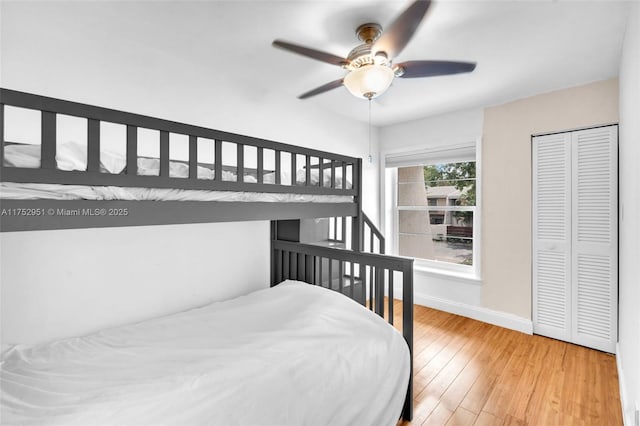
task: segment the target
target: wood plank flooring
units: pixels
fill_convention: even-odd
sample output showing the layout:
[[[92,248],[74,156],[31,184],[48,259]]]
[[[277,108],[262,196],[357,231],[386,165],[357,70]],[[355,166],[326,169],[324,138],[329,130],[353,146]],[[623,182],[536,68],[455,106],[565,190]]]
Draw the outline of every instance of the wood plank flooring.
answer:
[[[414,320],[414,417],[411,422],[398,422],[401,426],[414,425],[598,425],[609,426],[622,425],[622,418],[615,356],[540,336],[532,336],[440,311],[416,305]],[[396,327],[401,323],[401,302],[396,301],[394,308]]]

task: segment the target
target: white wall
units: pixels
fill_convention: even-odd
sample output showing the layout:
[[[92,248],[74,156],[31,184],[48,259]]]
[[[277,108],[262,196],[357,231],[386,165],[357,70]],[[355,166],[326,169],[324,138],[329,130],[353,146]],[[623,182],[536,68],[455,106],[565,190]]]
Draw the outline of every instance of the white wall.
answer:
[[[390,152],[440,146],[462,144],[476,141],[482,135],[483,117],[483,108],[478,108],[448,113],[384,127],[379,130],[380,148],[383,153]]]
[[[483,119],[483,109],[471,109],[398,124],[379,129],[380,157],[380,167],[384,169],[384,156],[389,153],[414,150],[456,144],[464,144],[478,141],[482,135]],[[478,317],[481,313],[475,308],[480,308],[481,300],[481,281],[439,274],[416,268],[414,279],[415,299],[416,303],[465,315]],[[381,205],[380,209],[384,214],[384,227],[385,235],[390,236],[392,227],[390,213],[385,211],[385,205]],[[384,195],[389,196],[391,189],[387,188]],[[381,188],[384,188],[384,182],[381,182]],[[384,180],[384,173],[382,173],[381,180]]]
[[[0,29],[2,58],[0,74],[2,87],[91,104],[359,157],[366,157],[368,150],[368,129],[366,124],[326,113],[308,102],[282,96],[267,90],[254,90],[248,70],[238,70],[239,81],[222,81],[216,77],[215,68],[182,61],[171,48],[177,35],[145,16],[136,16],[151,10],[143,4],[132,2],[3,2]],[[2,235],[0,267],[2,342],[35,341],[84,333],[103,327],[152,316],[247,292],[268,284],[268,223],[260,222],[90,230],[21,232]],[[378,205],[377,164],[364,161],[364,211],[374,212]],[[191,270],[191,277],[181,278],[179,271]],[[246,248],[234,253],[229,245],[239,245]],[[218,59],[211,43],[210,58]],[[214,66],[232,66],[221,60]],[[162,16],[170,23],[172,16]],[[209,43],[225,41],[204,40]]]
[[[103,328],[132,322],[240,295],[269,286],[269,222],[247,222],[230,224],[203,224],[4,233],[0,234],[1,281],[2,343],[39,342],[62,337],[80,335]]]
[[[619,232],[619,345],[617,356],[625,425],[634,425],[634,410],[640,406],[640,312],[640,267],[638,263],[640,256],[640,174],[639,169],[640,157],[640,5],[636,3],[631,8],[627,25],[620,69],[620,123],[619,148],[620,152],[619,171],[620,175],[619,192],[620,205]]]

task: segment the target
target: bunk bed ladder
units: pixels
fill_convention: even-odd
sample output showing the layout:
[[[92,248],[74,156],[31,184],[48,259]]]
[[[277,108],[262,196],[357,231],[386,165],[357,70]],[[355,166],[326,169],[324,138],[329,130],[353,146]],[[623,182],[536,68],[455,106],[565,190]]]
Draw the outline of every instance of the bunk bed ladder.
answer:
[[[363,213],[362,216],[363,218],[364,232],[361,233],[361,244],[364,251],[371,253],[385,254],[385,238],[384,236],[367,215]],[[365,239],[368,235],[368,240]]]
[[[362,216],[362,229],[360,232],[360,243],[361,251],[369,253],[381,254],[385,254],[386,250],[386,241],[384,236],[369,217],[363,211]],[[330,217],[329,237],[328,241],[336,244],[345,248],[350,246],[350,241],[347,237],[348,233],[348,226],[347,217]]]

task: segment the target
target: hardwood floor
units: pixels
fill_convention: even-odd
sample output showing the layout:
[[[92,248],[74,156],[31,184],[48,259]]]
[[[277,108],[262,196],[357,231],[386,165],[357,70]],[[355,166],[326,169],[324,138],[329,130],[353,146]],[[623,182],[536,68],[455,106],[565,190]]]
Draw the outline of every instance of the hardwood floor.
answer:
[[[621,407],[615,356],[540,336],[532,336],[440,311],[416,305],[414,321],[414,416],[412,422],[400,422],[399,425],[603,425],[622,425]],[[394,307],[396,324],[400,324],[401,303],[397,302]]]

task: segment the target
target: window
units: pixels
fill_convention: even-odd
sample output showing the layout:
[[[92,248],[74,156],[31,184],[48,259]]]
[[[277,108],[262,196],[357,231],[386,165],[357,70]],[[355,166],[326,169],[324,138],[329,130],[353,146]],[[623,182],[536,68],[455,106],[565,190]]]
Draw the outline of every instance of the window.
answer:
[[[389,223],[394,239],[397,254],[415,258],[418,266],[472,273],[478,270],[476,263],[477,231],[476,199],[477,189],[475,151],[474,146],[468,155],[448,155],[429,160],[428,153],[417,159],[423,164],[417,165],[408,161],[395,161],[387,156],[387,188],[394,194],[387,197],[388,213],[393,223]],[[407,154],[403,154],[400,158],[408,158]],[[388,167],[399,163],[397,167]]]

